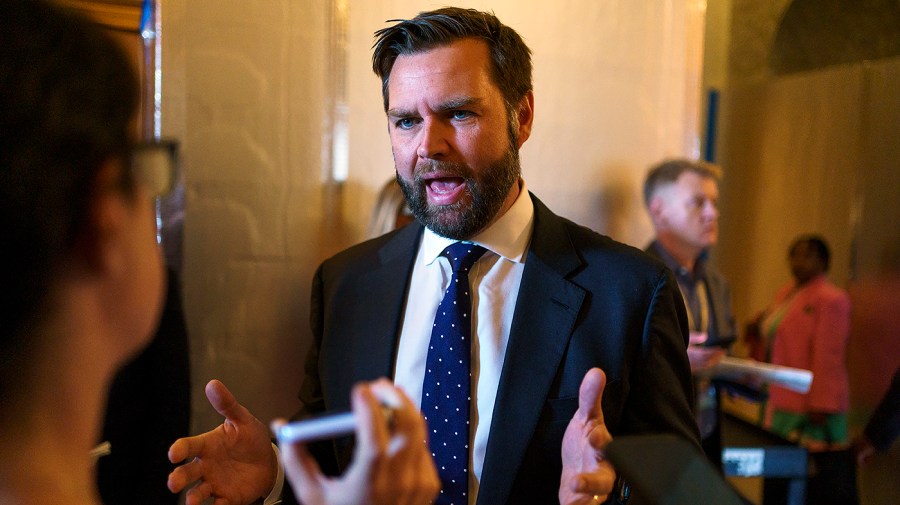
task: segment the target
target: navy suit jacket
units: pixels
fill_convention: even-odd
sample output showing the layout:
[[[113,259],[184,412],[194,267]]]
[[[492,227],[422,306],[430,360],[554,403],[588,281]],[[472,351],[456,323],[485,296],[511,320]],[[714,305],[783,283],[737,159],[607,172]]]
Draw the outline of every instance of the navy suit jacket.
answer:
[[[497,394],[478,495],[478,504],[556,503],[561,471],[561,439],[578,406],[578,391],[583,376],[592,366],[604,369],[608,381],[602,400],[605,421],[611,434],[672,433],[698,444],[697,428],[691,410],[691,375],[686,355],[687,335],[686,313],[674,278],[665,266],[640,251],[556,216],[531,194],[535,209],[534,230],[527,256]],[[359,244],[323,262],[313,281],[311,320],[314,340],[309,353],[300,398],[303,404],[301,415],[349,408],[351,386],[358,381],[392,376],[409,279],[424,228],[418,222],[384,236]],[[325,471],[338,472],[350,462],[353,442],[348,438],[320,445],[315,451]]]

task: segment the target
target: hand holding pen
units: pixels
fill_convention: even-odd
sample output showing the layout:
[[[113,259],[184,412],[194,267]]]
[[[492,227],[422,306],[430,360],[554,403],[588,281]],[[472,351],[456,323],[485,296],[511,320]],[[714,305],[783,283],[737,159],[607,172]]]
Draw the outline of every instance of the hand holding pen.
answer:
[[[356,443],[353,461],[344,474],[336,478],[323,476],[319,467],[302,442],[291,443],[287,439],[298,439],[298,432],[287,430],[283,419],[272,422],[273,431],[278,434],[285,472],[296,494],[303,503],[311,505],[400,504],[416,504],[429,503],[438,492],[440,485],[431,455],[426,442],[427,437],[424,419],[406,395],[385,379],[356,385],[351,397],[353,412],[305,424],[313,426],[314,438],[321,438],[324,433],[356,425]],[[303,438],[311,436],[308,431]]]

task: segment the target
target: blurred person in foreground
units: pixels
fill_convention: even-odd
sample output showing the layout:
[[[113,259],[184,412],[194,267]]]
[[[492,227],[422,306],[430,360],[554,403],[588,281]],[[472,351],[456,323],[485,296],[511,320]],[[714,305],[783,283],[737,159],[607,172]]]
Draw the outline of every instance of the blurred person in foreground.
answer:
[[[848,355],[851,407],[848,421],[857,453],[858,488],[861,505],[890,504],[900,502],[900,481],[896,477],[900,472],[900,445],[897,441],[900,430],[900,236],[885,233],[877,265],[870,271],[865,271],[848,285],[852,307]]]
[[[496,505],[522,503],[590,504],[622,499],[614,470],[603,451],[614,434],[671,433],[698,447],[697,427],[691,412],[686,317],[674,277],[664,265],[639,251],[558,216],[526,189],[518,152],[533,132],[534,106],[530,51],[518,33],[487,12],[448,7],[396,22],[377,32],[372,66],[382,81],[382,96],[397,178],[417,222],[353,247],[323,262],[313,281],[311,315],[313,338],[300,391],[301,416],[346,408],[346,390],[353,381],[388,375],[409,394],[427,416],[432,454],[448,463],[438,465],[442,487],[437,503]],[[229,503],[277,494],[274,456],[257,421],[245,420],[246,438],[223,450],[219,430],[174,442],[171,461],[187,461],[169,477],[174,491],[197,482],[188,503],[194,505],[211,495],[235,497]],[[351,438],[343,437],[318,446],[317,459],[333,473],[343,472],[354,444]],[[442,302],[459,289],[467,299],[458,304]],[[444,339],[445,316],[461,316]],[[239,491],[216,486],[246,477]],[[471,262],[459,268],[452,266],[462,257]]]
[[[103,32],[83,18],[52,3],[36,0],[4,0],[0,5],[0,234],[0,387],[0,503],[7,505],[46,504],[95,505],[101,503],[94,479],[94,457],[90,454],[101,428],[107,391],[118,368],[148,343],[158,322],[165,285],[161,253],[157,246],[153,199],[170,189],[174,164],[173,153],[166,145],[137,143],[134,129],[139,89],[133,68],[119,48]],[[361,420],[356,479],[316,485],[322,474],[305,459],[302,446],[285,448],[288,476],[311,485],[298,490],[306,503],[344,504],[426,502],[436,491],[436,478],[421,440],[424,422],[407,400],[400,404],[395,433],[389,433],[385,421],[371,412],[380,411],[375,397],[401,396],[391,385],[358,385],[353,395],[354,409]],[[414,494],[396,493],[393,479],[412,474],[428,485]],[[390,499],[370,500],[372,494]]]
[[[888,390],[876,407],[873,414],[863,430],[854,441],[858,465],[865,465],[869,463],[877,453],[886,453],[891,450],[895,440],[900,436],[900,368],[898,368],[893,376]]]
[[[878,404],[864,428],[853,440],[858,471],[857,480],[859,500],[861,505],[894,504],[900,497],[900,485],[897,481],[897,470],[900,465],[900,445],[896,442],[900,433],[900,367],[893,376],[888,390]]]
[[[668,159],[652,167],[645,178],[644,199],[656,233],[655,238],[646,249],[647,253],[661,260],[674,272],[687,311],[690,330],[690,344],[687,350],[692,372],[695,376],[696,413],[703,448],[709,460],[719,469],[722,464],[722,418],[720,405],[722,384],[705,376],[725,355],[727,348],[737,335],[732,307],[730,286],[719,271],[708,264],[709,251],[718,241],[718,184],[722,176],[721,167],[707,162],[683,159]]]
[[[90,23],[44,1],[8,0],[0,4],[0,213],[2,287],[0,334],[0,454],[0,502],[5,504],[56,503],[79,504],[99,503],[90,451],[100,434],[107,389],[118,368],[149,342],[157,323],[164,291],[163,265],[157,248],[152,199],[155,191],[130,164],[136,144],[133,124],[138,102],[137,82],[129,61],[107,36]]]

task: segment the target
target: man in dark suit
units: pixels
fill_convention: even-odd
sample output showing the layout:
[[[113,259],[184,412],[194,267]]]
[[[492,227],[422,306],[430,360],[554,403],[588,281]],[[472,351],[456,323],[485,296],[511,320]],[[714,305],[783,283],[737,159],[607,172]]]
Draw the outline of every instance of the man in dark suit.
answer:
[[[467,272],[472,301],[468,435],[467,503],[599,503],[616,496],[614,471],[601,452],[611,434],[672,432],[697,444],[697,431],[690,409],[690,374],[686,353],[686,318],[674,278],[665,266],[636,250],[556,216],[528,191],[520,172],[518,150],[531,134],[533,107],[530,52],[518,34],[488,13],[445,7],[378,31],[373,66],[383,82],[384,100],[398,180],[418,222],[352,248],[324,262],[314,279],[311,317],[314,336],[301,393],[302,415],[347,408],[350,389],[356,381],[388,375],[423,406],[430,390],[431,348],[439,345],[432,330],[443,294],[457,274],[442,255],[445,247],[461,240],[486,249]],[[352,439],[340,439],[316,448],[320,464],[334,473],[344,469],[351,453]],[[231,454],[203,454],[204,435],[183,443],[177,457],[230,458]],[[441,452],[434,439],[441,419],[428,420],[432,452]],[[439,468],[445,491],[451,481]]]

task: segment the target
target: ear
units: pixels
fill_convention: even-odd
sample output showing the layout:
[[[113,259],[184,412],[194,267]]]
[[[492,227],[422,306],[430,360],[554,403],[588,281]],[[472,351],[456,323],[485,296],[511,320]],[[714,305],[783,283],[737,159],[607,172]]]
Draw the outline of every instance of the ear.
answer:
[[[120,161],[111,159],[106,161],[96,174],[83,224],[76,240],[75,253],[87,270],[93,273],[106,273],[120,271],[125,268],[121,245],[123,233],[127,225],[128,205],[127,197],[120,188],[122,168]]]
[[[516,116],[518,124],[517,131],[519,149],[530,136],[534,117],[534,96],[533,91],[529,91],[521,100],[518,105],[516,112]]]
[[[659,228],[662,224],[664,219],[665,209],[665,202],[664,198],[657,194],[657,195],[652,196],[648,204],[648,209],[652,222]]]

